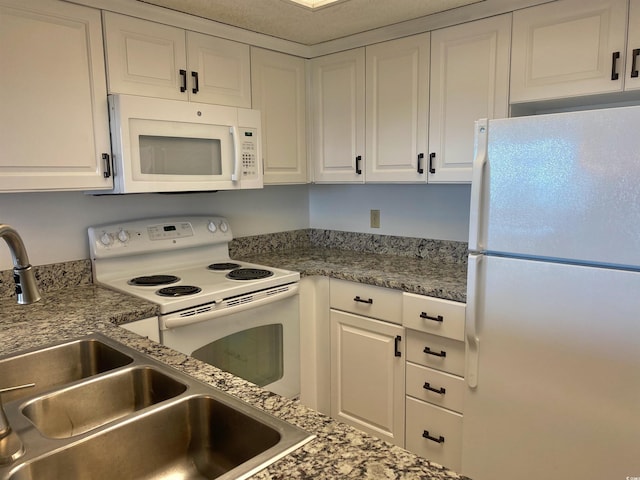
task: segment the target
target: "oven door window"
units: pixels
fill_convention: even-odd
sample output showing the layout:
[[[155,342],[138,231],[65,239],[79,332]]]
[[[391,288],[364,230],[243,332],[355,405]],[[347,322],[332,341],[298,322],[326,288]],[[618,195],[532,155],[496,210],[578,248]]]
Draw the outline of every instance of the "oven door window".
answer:
[[[261,387],[268,385],[282,378],[284,374],[283,343],[283,328],[281,324],[270,324],[244,330],[217,340],[202,347],[193,352],[191,356],[249,381]]]

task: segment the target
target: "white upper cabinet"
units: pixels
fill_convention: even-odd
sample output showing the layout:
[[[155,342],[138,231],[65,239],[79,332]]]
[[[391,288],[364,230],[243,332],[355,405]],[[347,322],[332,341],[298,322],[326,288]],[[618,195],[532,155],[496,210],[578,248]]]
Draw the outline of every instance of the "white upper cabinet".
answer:
[[[365,48],[356,49],[311,59],[311,137],[312,144],[311,159],[314,169],[314,182],[319,183],[364,183],[365,125]]]
[[[108,160],[110,152],[106,88],[100,11],[56,0],[0,0],[0,63],[2,71],[0,78],[0,191],[76,190],[113,188]]]
[[[366,47],[366,182],[425,182],[427,177],[424,158],[427,151],[428,116],[429,100],[429,51],[430,33],[425,33]]]
[[[508,116],[510,35],[511,31],[511,14],[506,14],[431,32],[431,63],[429,141],[429,156],[424,167],[428,174],[428,183],[463,183],[471,181],[474,143],[474,121],[483,118],[502,118]]]
[[[640,0],[630,0],[628,39],[626,61],[625,90],[640,90]]]
[[[257,48],[251,48],[251,71],[253,108],[261,111],[262,118],[264,183],[269,184],[307,183],[306,122],[306,91],[305,60],[298,57]]]
[[[248,45],[123,15],[105,12],[104,19],[109,93],[120,93],[251,108],[250,59],[250,49]]]
[[[625,84],[625,65],[631,66],[633,48],[640,48],[639,44],[627,51],[627,16],[628,0],[561,0],[513,12],[513,38],[511,64],[511,102],[516,103],[623,91]],[[631,0],[635,19],[629,26],[629,33],[637,42],[640,28],[637,10],[639,1]]]

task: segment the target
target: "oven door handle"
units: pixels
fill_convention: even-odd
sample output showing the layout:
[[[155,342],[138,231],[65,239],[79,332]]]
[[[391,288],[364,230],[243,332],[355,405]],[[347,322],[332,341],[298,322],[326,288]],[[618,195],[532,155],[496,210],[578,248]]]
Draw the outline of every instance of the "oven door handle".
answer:
[[[298,294],[299,288],[297,283],[291,284],[287,290],[279,293],[274,294],[264,298],[247,303],[242,303],[236,306],[218,309],[208,312],[191,316],[181,317],[179,313],[171,314],[160,317],[160,329],[164,330],[182,327],[241,312],[276,302]]]

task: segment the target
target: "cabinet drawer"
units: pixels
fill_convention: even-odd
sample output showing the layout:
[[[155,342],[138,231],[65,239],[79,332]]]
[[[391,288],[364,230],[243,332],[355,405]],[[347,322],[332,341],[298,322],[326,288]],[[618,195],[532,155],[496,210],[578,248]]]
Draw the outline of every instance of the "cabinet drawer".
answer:
[[[462,430],[462,415],[412,398],[406,397],[406,435],[405,448],[412,452],[455,471],[460,471],[461,464]]]
[[[407,359],[408,361],[460,376],[464,376],[465,360],[465,346],[463,342],[421,332],[413,330],[407,330]]]
[[[406,364],[406,393],[411,396],[430,403],[462,413],[463,409],[464,388],[465,384],[463,378],[429,368],[410,363]]]
[[[398,324],[402,324],[402,291],[347,281],[330,279],[330,304],[332,308],[382,320]]]
[[[405,327],[426,332],[462,341],[464,340],[465,313],[465,304],[431,297],[407,293],[403,293],[403,324]]]

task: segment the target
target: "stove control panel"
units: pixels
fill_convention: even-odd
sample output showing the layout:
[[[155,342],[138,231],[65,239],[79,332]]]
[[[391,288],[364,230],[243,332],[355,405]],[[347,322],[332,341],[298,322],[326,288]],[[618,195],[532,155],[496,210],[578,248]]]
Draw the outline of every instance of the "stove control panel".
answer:
[[[177,250],[191,247],[220,245],[225,247],[233,238],[228,222],[225,218],[213,216],[190,216],[184,217],[157,218],[145,220],[136,220],[113,224],[90,227],[88,231],[91,258],[108,258],[155,252]]]
[[[179,238],[189,237],[194,235],[194,231],[191,222],[181,222],[177,223],[165,223],[157,225],[147,226],[147,230],[150,240],[154,241]]]

